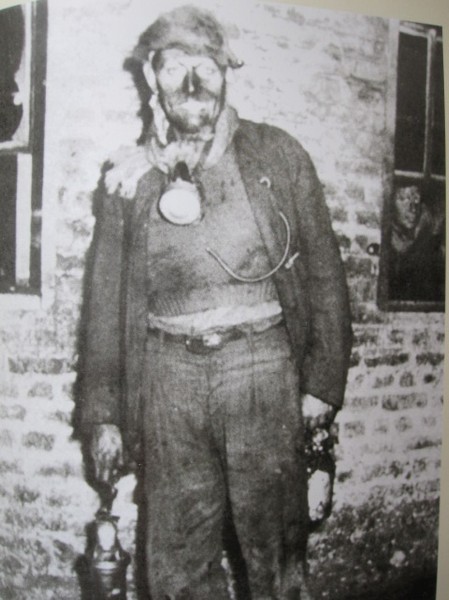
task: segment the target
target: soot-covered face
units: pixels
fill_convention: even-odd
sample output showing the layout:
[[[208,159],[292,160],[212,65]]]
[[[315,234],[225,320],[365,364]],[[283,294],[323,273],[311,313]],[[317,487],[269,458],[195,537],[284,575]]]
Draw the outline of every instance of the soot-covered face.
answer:
[[[219,115],[223,105],[225,90],[225,69],[221,67],[210,57],[199,55],[190,55],[177,48],[171,48],[160,52],[153,65],[161,105],[168,119],[180,132],[193,134],[199,132],[204,128],[213,127]]]

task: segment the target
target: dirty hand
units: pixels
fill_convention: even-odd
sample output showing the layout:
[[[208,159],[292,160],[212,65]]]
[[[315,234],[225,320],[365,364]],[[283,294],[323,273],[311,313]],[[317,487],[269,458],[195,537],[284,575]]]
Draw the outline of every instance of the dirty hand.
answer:
[[[324,402],[310,394],[304,394],[302,397],[302,410],[305,427],[310,431],[311,431],[319,427],[326,427],[330,426],[334,419],[337,411],[337,409],[333,406]]]
[[[123,447],[121,435],[119,428],[115,425],[109,424],[101,424],[93,427],[90,443],[90,453],[93,463],[94,471],[94,475],[97,482],[112,484],[117,480],[120,469],[123,465]]]

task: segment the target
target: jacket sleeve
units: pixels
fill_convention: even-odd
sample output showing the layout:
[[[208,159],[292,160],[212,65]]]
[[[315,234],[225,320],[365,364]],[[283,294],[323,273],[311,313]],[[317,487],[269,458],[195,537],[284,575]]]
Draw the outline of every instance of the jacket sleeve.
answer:
[[[122,201],[118,195],[107,195],[102,180],[96,193],[94,209],[96,220],[93,239],[87,261],[84,300],[80,338],[80,357],[78,379],[78,400],[75,426],[83,436],[89,433],[93,424],[113,424],[120,425],[120,408],[122,377],[121,354],[121,285],[124,238],[124,219]]]
[[[301,367],[301,388],[304,393],[308,393],[338,408],[342,405],[350,359],[352,340],[350,309],[345,272],[335,234],[334,234],[321,183],[318,179],[314,166],[308,155],[301,147],[296,146],[296,171],[294,195],[296,200],[298,231],[301,246],[302,266],[306,283],[306,300],[309,309],[308,338]]]

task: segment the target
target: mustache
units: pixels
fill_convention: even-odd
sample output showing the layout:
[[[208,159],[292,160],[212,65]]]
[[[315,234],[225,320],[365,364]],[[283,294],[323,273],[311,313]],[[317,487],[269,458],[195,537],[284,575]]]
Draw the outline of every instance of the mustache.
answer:
[[[220,98],[215,94],[203,88],[199,88],[191,92],[181,90],[170,94],[169,102],[173,105],[178,105],[183,104],[190,100],[194,100],[200,102],[216,101]],[[163,93],[162,98],[165,99],[164,95]]]

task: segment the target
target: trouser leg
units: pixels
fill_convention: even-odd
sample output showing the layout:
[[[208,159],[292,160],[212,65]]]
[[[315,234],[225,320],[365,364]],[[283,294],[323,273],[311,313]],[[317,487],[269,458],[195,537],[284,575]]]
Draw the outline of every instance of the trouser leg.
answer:
[[[223,474],[218,453],[213,446],[206,410],[207,374],[200,363],[208,358],[190,355],[179,345],[162,345],[153,339],[148,348],[150,377],[146,378],[144,395],[145,469],[145,490],[147,510],[147,533],[146,550],[148,579],[152,600],[224,600],[227,596],[224,572],[220,564],[222,552],[222,529],[225,493]]]
[[[245,351],[234,357],[234,366],[227,365],[227,371],[215,393],[220,404],[226,406],[225,434],[222,439],[225,447],[227,481],[233,519],[247,570],[252,600],[303,600],[307,600],[303,570],[307,538],[307,495],[306,474],[303,453],[303,431],[297,369],[290,355],[290,348],[284,330],[277,329],[255,336]]]

